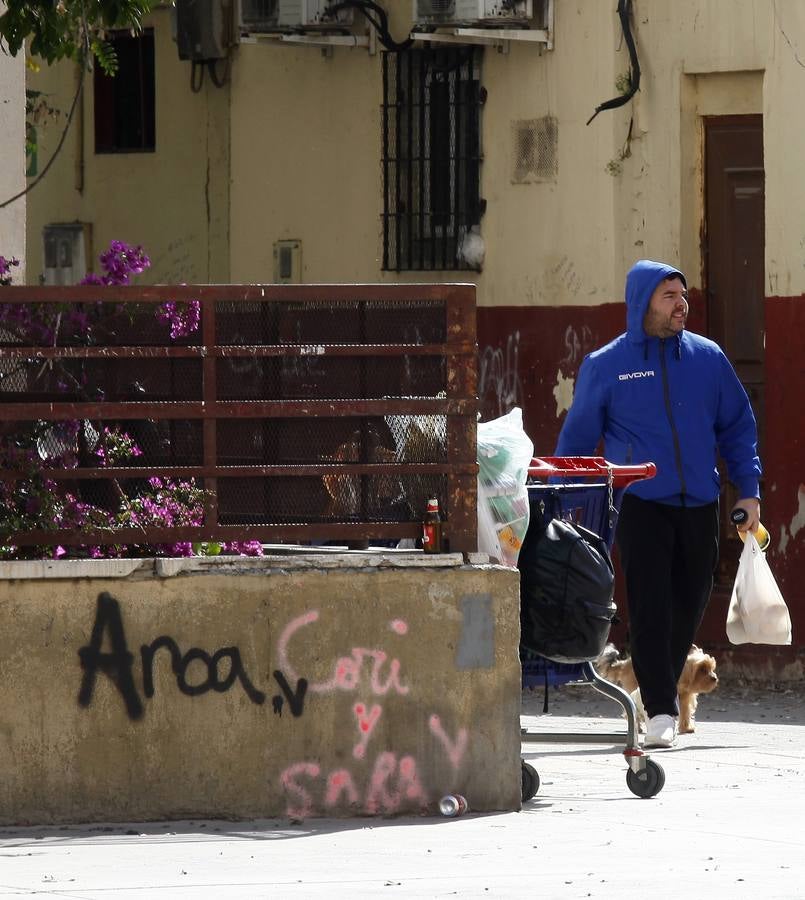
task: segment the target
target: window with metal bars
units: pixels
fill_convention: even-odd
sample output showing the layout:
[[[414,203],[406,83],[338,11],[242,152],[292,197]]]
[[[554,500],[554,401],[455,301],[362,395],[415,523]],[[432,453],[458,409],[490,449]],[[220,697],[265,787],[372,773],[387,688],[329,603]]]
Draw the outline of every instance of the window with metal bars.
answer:
[[[108,75],[96,64],[94,72],[94,100],[95,152],[99,154],[112,153],[155,152],[155,65],[154,34],[152,29],[147,29],[140,34],[117,31],[108,33],[107,40],[113,47],[117,58],[117,70],[114,75]]]
[[[478,224],[484,207],[480,195],[480,110],[483,96],[479,75],[483,48],[475,46],[455,47],[445,46],[383,54],[382,160],[384,197],[383,216],[383,271],[471,269],[460,253],[462,241],[471,227]]]

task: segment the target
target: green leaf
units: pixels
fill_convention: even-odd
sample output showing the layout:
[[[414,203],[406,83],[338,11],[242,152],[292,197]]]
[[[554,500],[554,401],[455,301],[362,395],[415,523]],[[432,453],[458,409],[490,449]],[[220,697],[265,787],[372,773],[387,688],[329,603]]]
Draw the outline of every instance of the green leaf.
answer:
[[[103,71],[108,76],[114,76],[118,69],[118,58],[114,46],[106,40],[96,38],[91,41],[91,49]]]

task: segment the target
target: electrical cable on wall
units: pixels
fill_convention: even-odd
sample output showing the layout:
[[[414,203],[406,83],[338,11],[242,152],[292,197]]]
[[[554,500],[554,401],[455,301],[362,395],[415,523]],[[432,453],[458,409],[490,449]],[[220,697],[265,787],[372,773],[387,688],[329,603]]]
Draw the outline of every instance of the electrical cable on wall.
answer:
[[[226,85],[229,79],[231,57],[227,54],[223,75],[219,77],[217,69],[217,59],[197,60],[192,60],[191,65],[190,88],[193,93],[199,93],[203,86],[205,73],[209,73],[210,78],[215,87],[222,88]]]
[[[199,93],[203,85],[205,72],[205,62],[193,59],[191,62],[190,85],[191,91],[193,93]]]
[[[630,20],[632,15],[632,0],[618,0],[617,12],[620,20],[623,35],[629,54],[630,61],[629,88],[627,92],[600,104],[586,123],[588,126],[601,111],[617,108],[626,104],[635,94],[639,89],[641,73],[639,62],[632,33]]]
[[[79,58],[80,72],[79,81],[67,118],[62,134],[52,155],[40,173],[21,191],[0,203],[0,209],[4,208],[27,194],[42,181],[53,164],[61,151],[75,114],[78,102],[82,94],[89,50],[89,41],[84,28],[85,33],[84,52]]]
[[[395,52],[401,52],[406,50],[414,43],[410,37],[401,42],[397,42],[391,37],[388,27],[388,17],[386,11],[371,0],[341,0],[341,2],[335,3],[327,7],[328,12],[334,14],[341,10],[350,8],[362,11],[366,19],[376,30],[379,42],[388,50]],[[377,14],[377,21],[370,13]]]
[[[229,79],[231,61],[231,57],[228,52],[225,62],[223,76],[218,76],[217,65],[218,60],[212,59],[207,61],[207,67],[212,83],[218,88],[223,88],[227,83]]]

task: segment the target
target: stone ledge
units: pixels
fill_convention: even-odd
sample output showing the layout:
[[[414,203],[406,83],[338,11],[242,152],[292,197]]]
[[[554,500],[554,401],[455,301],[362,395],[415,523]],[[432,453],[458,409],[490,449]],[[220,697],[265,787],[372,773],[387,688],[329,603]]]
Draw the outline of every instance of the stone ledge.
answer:
[[[460,553],[424,554],[420,551],[405,551],[383,548],[364,550],[345,550],[341,548],[323,548],[295,547],[290,546],[269,546],[263,557],[225,556],[161,558],[48,560],[28,560],[0,561],[0,581],[19,580],[95,578],[126,578],[133,575],[139,578],[164,578],[184,574],[265,574],[274,571],[301,571],[319,569],[370,569],[374,568],[411,569],[431,568],[446,569],[458,568],[466,565],[481,566],[494,564],[485,553],[469,553],[466,558]]]
[[[144,570],[149,574],[153,574],[154,560],[145,558],[133,559],[86,559],[64,560],[17,560],[0,562],[0,580],[67,579],[92,577],[97,578],[124,578],[139,570]]]
[[[224,556],[210,557],[160,558],[154,560],[156,576],[169,577],[184,573],[237,574],[264,574],[273,570],[292,571],[320,569],[345,569],[404,568],[458,568],[465,564],[461,553],[424,555],[420,553],[385,551],[361,551],[317,552],[308,550],[302,553],[269,553],[261,557]]]

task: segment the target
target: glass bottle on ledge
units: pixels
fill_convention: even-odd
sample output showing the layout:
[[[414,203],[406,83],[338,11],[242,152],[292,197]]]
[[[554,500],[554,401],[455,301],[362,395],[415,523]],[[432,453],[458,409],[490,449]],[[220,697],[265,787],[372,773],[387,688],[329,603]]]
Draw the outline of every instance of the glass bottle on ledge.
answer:
[[[439,509],[438,499],[433,497],[428,500],[426,511],[423,520],[423,526],[422,545],[424,553],[438,553],[442,552],[442,518]]]

